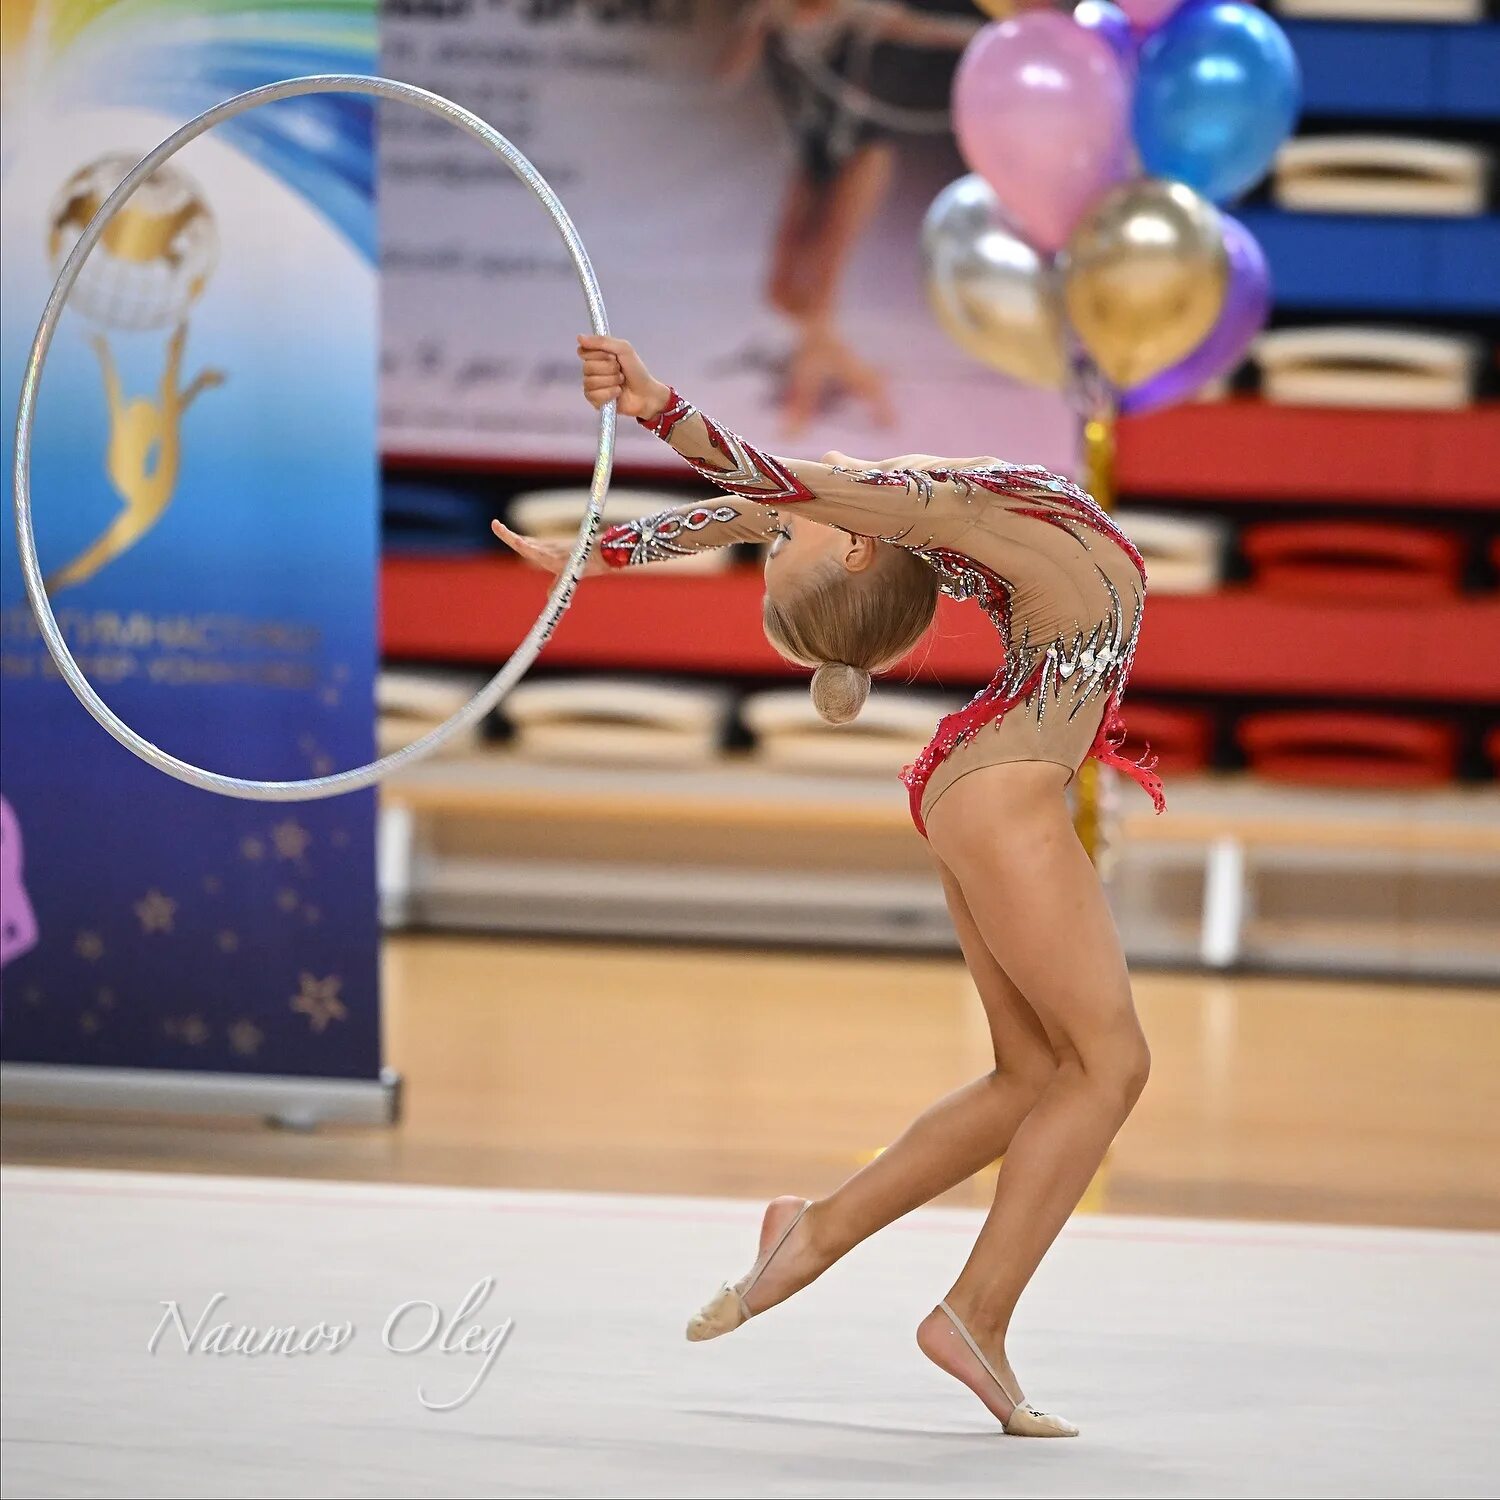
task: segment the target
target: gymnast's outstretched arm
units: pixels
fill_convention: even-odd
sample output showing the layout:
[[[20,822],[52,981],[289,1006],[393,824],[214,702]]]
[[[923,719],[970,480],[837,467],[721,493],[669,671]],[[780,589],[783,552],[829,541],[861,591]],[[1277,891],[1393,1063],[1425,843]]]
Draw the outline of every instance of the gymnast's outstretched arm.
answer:
[[[972,487],[956,482],[947,467],[860,468],[774,456],[728,430],[652,376],[627,341],[605,337],[587,337],[579,340],[586,394],[596,406],[615,399],[622,415],[633,416],[673,448],[709,484],[757,507],[746,519],[760,537],[774,533],[775,521],[761,512],[795,505],[798,514],[820,523],[917,548],[951,545],[973,522]],[[722,544],[704,535],[697,545]]]
[[[706,502],[667,509],[653,515],[611,526],[601,535],[600,556],[607,567],[618,568],[667,561],[699,551],[735,544],[770,542],[781,532],[779,515],[771,507],[726,495]]]
[[[715,75],[722,83],[737,84],[748,78],[762,58],[773,20],[774,0],[755,0],[735,21],[729,39],[715,65]]]
[[[724,495],[715,500],[671,508],[643,518],[613,525],[601,533],[600,544],[585,567],[585,576],[615,569],[667,561],[703,550],[741,543],[771,542],[781,529],[779,519],[774,509]],[[523,536],[496,520],[491,523],[493,532],[526,562],[557,575],[565,565],[573,547],[572,540]]]
[[[630,344],[620,339],[593,336],[579,339],[586,396],[597,408],[615,400],[622,415],[634,416],[671,446],[705,480],[732,496],[717,504],[678,508],[605,533],[601,564],[618,567],[667,559],[698,548],[773,537],[790,509],[814,522],[908,547],[935,568],[953,597],[977,600],[1004,633],[1012,589],[1074,595],[1108,589],[1090,556],[1090,536],[1104,537],[1127,552],[1144,580],[1144,566],[1129,539],[1089,496],[1065,479],[1039,467],[1007,464],[992,458],[946,460],[913,454],[873,467],[835,453],[828,464],[778,457],[731,433],[650,374]]]
[[[920,48],[963,50],[985,23],[976,18],[923,14],[909,9],[903,4],[882,3],[869,6],[873,16],[871,29],[880,39]]]

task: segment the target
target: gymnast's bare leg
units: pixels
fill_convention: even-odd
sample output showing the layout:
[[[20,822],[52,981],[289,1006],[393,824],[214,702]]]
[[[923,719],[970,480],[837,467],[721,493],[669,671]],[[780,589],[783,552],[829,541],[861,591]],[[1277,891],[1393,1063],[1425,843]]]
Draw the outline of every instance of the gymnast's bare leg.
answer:
[[[804,1287],[870,1234],[968,1179],[1005,1153],[1016,1130],[1055,1074],[1056,1060],[1041,1023],[985,945],[955,875],[939,862],[938,870],[964,957],[984,1009],[995,1055],[993,1069],[934,1103],[911,1123],[899,1139],[827,1197],[812,1203],[799,1229],[766,1270],[746,1300],[751,1311],[762,1312]],[[800,1209],[803,1199],[782,1197],[767,1210],[767,1233],[780,1233],[787,1217]]]
[[[860,1240],[1004,1154],[993,1206],[962,1274],[917,1332],[919,1345],[936,1363],[971,1386],[1003,1422],[1024,1420],[1022,1389],[1007,1359],[1006,1335],[1020,1295],[1088,1185],[1145,1083],[1150,1058],[1133,1006],[1124,959],[1099,880],[1074,832],[1064,793],[1067,770],[1049,763],[991,765],[957,780],[932,810],[927,826],[964,954],[985,1007],[995,1045],[996,1070],[935,1104],[887,1151],[826,1198],[813,1203],[746,1295],[746,1311],[756,1314],[805,1285]],[[803,1200],[779,1198],[769,1207],[761,1245],[773,1244]],[[961,1323],[993,1370],[992,1379],[958,1333]]]
[[[811,294],[808,246],[819,208],[820,190],[807,171],[799,167],[789,179],[772,247],[772,262],[766,285],[766,299],[773,308],[791,318],[801,319],[808,310]]]
[[[792,360],[784,402],[787,432],[799,432],[816,413],[826,391],[847,391],[865,404],[879,426],[890,426],[894,418],[885,374],[853,353],[836,329],[837,299],[851,256],[887,195],[893,168],[893,147],[878,141],[858,149],[819,194],[813,223],[802,239],[799,256],[797,315],[801,324],[801,342]]]
[[[1046,1030],[1058,1063],[1055,1074],[1010,1141],[993,1204],[967,1263],[945,1300],[919,1328],[918,1342],[930,1358],[969,1383],[1003,1421],[1019,1386],[1008,1362],[1006,1339],[1018,1300],[1097,1170],[1110,1144],[1141,1094],[1149,1072],[1149,1050],[1136,1015],[1124,956],[1100,881],[1075,833],[1063,793],[1063,768],[1029,764],[989,766],[957,780],[932,810],[927,829],[935,850],[957,876],[985,944],[1004,964]],[[955,1323],[968,1332],[998,1377],[998,1382],[980,1379]],[[1050,788],[1035,783],[1050,772],[1056,776]]]

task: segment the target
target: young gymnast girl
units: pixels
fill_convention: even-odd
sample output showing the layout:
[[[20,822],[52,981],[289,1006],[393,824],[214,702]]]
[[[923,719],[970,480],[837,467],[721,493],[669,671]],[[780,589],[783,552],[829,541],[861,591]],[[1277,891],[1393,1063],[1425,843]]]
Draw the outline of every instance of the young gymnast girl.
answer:
[[[947,460],[912,455],[873,466],[830,453],[821,464],[773,457],[719,425],[651,375],[628,342],[592,336],[580,340],[585,395],[596,408],[613,401],[673,447],[724,500],[682,507],[605,531],[594,569],[648,564],[730,542],[770,541],[762,619],[768,639],[789,660],[813,668],[812,699],[826,720],[849,722],[865,702],[871,675],[905,658],[932,622],[939,592],[979,604],[999,634],[999,671],[965,708],[942,719],[930,744],[904,774],[916,826],[927,838],[993,1041],[995,1068],[929,1107],[895,1143],[825,1198],[778,1197],[766,1207],[754,1266],[689,1320],[688,1338],[702,1341],[728,1332],[803,1289],[867,1236],[1004,1156],[993,1204],[960,1276],[916,1331],[922,1353],[971,1389],[1012,1435],[1076,1436],[1075,1426],[1028,1403],[1007,1355],[1007,1333],[1019,1298],[1093,1176],[1146,1082],[1149,1058],[1115,927],[1098,878],[1073,829],[1064,789],[1088,756],[1125,769],[1162,804],[1159,778],[1121,755],[1120,704],[1141,622],[1146,584],[1140,554],[1093,500],[1061,477],[987,457]],[[496,521],[494,531],[527,561],[556,573],[571,547],[516,535]]]

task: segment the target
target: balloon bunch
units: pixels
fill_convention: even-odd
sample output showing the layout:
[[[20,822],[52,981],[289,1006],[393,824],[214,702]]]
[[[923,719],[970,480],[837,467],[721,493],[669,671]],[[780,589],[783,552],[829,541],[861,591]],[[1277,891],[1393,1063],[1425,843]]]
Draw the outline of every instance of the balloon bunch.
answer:
[[[1115,408],[1136,413],[1180,401],[1236,366],[1269,313],[1269,276],[1259,244],[1243,225],[1213,205],[1237,198],[1261,179],[1296,121],[1300,90],[1298,67],[1285,34],[1269,15],[1242,0],[1079,0],[1072,13],[1039,8],[984,27],[967,47],[954,82],[954,121],[959,143],[973,172],[942,190],[926,216],[922,248],[930,296],[939,320],[960,346],[995,368],[1035,385],[1076,390],[1081,371],[1102,375]]]

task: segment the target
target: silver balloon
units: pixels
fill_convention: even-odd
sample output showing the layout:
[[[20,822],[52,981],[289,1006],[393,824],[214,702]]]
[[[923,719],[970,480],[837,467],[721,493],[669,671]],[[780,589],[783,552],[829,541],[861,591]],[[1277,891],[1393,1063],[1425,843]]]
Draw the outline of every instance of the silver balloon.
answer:
[[[960,347],[997,370],[1034,385],[1058,389],[1066,383],[1069,370],[1060,290],[1052,264],[1002,224],[996,195],[984,179],[971,174],[953,182],[936,197],[924,220],[921,241],[928,296],[938,321]]]

